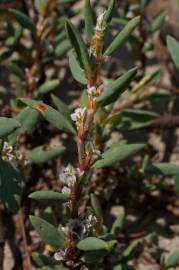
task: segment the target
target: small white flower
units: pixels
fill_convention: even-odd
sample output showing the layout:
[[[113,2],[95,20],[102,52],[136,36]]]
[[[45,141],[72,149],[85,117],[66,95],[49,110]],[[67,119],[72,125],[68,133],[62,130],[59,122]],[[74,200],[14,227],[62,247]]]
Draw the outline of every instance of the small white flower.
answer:
[[[105,26],[103,25],[104,19],[104,18],[106,11],[103,12],[103,13],[98,16],[97,20],[96,29],[95,27],[96,31],[103,32],[105,30]]]
[[[66,187],[63,187],[62,189],[62,193],[65,194],[70,194],[70,188]]]
[[[7,143],[9,142],[4,142],[3,149],[2,151],[6,153],[11,153],[13,151],[13,147],[12,146]]]
[[[73,186],[76,182],[77,170],[76,171],[73,167],[69,166],[63,170],[59,177],[60,177],[60,180],[69,187]]]
[[[94,87],[88,87],[87,92],[89,96],[96,96],[97,92],[97,91],[96,87],[92,86]]]
[[[54,259],[58,261],[63,261],[65,259],[66,251],[61,250],[61,251],[55,253],[54,255]]]
[[[77,108],[73,114],[71,114],[71,116],[72,120],[76,122],[81,122],[79,123],[83,122],[84,118],[86,114],[86,108]]]
[[[81,266],[80,270],[88,270],[90,269],[85,266]]]

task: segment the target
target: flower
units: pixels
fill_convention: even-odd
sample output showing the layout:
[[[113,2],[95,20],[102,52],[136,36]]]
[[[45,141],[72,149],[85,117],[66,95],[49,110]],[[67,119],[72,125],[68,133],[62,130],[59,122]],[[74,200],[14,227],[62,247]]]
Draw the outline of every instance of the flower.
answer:
[[[61,181],[69,187],[72,187],[76,182],[77,177],[76,179],[76,177],[78,173],[77,174],[77,170],[76,170],[71,166],[69,166],[65,168],[60,175],[60,177],[59,175]]]
[[[65,259],[66,254],[66,250],[62,250],[57,252],[54,254],[54,259],[58,261],[64,261]]]
[[[62,193],[65,194],[70,194],[71,190],[69,189],[71,188],[65,187],[62,188]]]
[[[77,108],[73,114],[71,114],[71,117],[74,122],[78,123],[82,123],[84,121],[86,114],[86,108]]]
[[[103,32],[104,31],[106,27],[104,25],[104,19],[106,11],[103,12],[103,13],[99,15],[97,19],[97,23],[95,29],[96,31]]]
[[[97,92],[97,91],[96,87],[92,86],[94,87],[88,87],[87,92],[89,96],[96,96]]]

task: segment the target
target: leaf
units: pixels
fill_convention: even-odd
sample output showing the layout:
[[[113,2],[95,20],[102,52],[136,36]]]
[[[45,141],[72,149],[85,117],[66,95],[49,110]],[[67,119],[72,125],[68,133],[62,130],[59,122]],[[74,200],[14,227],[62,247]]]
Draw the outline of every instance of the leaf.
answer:
[[[165,259],[164,264],[166,269],[175,268],[179,263],[179,250],[177,250],[172,253],[166,258]]]
[[[87,85],[87,80],[85,76],[84,70],[82,69],[81,68],[72,50],[71,50],[68,55],[69,57],[69,64],[71,72],[75,80],[82,84],[83,85]]]
[[[130,34],[134,31],[135,27],[139,24],[140,20],[140,16],[136,17],[129,21],[127,24],[119,34],[117,35],[109,46],[104,53],[104,56],[107,56],[111,54],[124,40],[128,38]]]
[[[60,113],[64,115],[64,117],[68,119],[70,122],[71,120],[71,114],[66,104],[62,101],[56,96],[52,94],[51,97],[54,104]]]
[[[26,98],[20,98],[19,100],[23,103],[32,108],[36,110],[41,113],[42,116],[49,122],[57,128],[63,131],[68,132],[75,134],[75,130],[70,122],[58,111],[57,111],[53,108],[52,107],[41,102]]]
[[[15,130],[21,126],[19,122],[16,119],[4,117],[0,117],[0,138],[6,137],[7,136]]]
[[[84,256],[82,257],[82,261],[83,261],[88,264],[93,264],[93,263],[101,261],[105,255],[106,255],[108,251],[104,250],[96,250],[94,251],[89,251],[85,252]]]
[[[14,144],[16,141],[17,137],[24,133],[29,133],[33,131],[37,123],[39,122],[40,118],[40,113],[39,113],[35,110],[31,108],[25,108],[19,113],[15,116],[15,118],[21,125],[21,127],[17,129],[14,133],[9,136],[9,140],[11,144]]]
[[[65,40],[60,41],[60,43],[56,46],[55,51],[56,56],[61,57],[65,55],[71,48],[71,42],[70,44],[69,40],[65,39]]]
[[[104,241],[95,237],[90,237],[86,238],[78,242],[77,247],[79,249],[85,251],[92,251],[96,250],[94,251],[103,250],[108,250],[108,244]]]
[[[42,267],[46,265],[49,265],[51,262],[50,258],[44,255],[40,254],[36,252],[32,252],[31,257],[32,255],[32,259],[37,266]]]
[[[145,170],[145,172],[151,174],[161,174],[169,176],[172,176],[179,175],[179,166],[174,164],[168,163],[155,163],[157,164],[149,165]]]
[[[45,266],[41,268],[36,269],[39,270],[67,270],[69,269],[63,266],[57,265],[51,266],[53,265],[48,265],[50,266]]]
[[[66,24],[66,30],[70,41],[72,45],[75,50],[80,63],[81,67],[84,68],[85,72],[89,73],[91,69],[90,65],[88,52],[82,39],[79,33],[75,27],[70,23],[72,22],[67,21]]]
[[[135,240],[123,251],[122,256],[122,260],[128,261],[133,255],[136,251],[138,248],[140,244],[140,241],[139,240]]]
[[[97,101],[100,107],[101,106],[105,106],[110,104],[117,100],[120,95],[124,92],[129,85],[132,80],[133,80],[137,73],[137,68],[132,68],[134,69],[130,69],[128,72],[117,79],[109,84],[107,88],[99,97]]]
[[[69,199],[69,197],[65,194],[63,194],[58,192],[50,191],[38,191],[31,193],[29,196],[29,198],[40,201],[46,201],[50,203],[53,202],[58,202],[63,203],[68,201]]]
[[[114,164],[114,163],[122,161],[131,156],[135,154],[139,151],[144,148],[145,145],[143,144],[131,144],[121,145],[119,142],[118,144],[114,144],[114,146],[112,146],[102,154],[102,158],[94,163],[93,168],[97,168],[108,167]]]
[[[113,14],[115,8],[116,0],[111,0],[109,4],[108,9],[107,9],[104,17],[104,21],[105,25],[109,24],[111,22]]]
[[[40,236],[45,242],[57,249],[62,249],[65,247],[66,237],[63,231],[60,230],[56,228],[51,224],[44,220],[38,217],[32,216],[30,216],[30,220],[33,226]]]
[[[177,68],[179,69],[179,42],[175,39],[172,37],[168,35],[167,38],[167,45],[172,58]]]
[[[24,74],[23,70],[14,62],[10,62],[12,63],[5,64],[5,68],[12,74],[14,74],[21,79],[24,80],[25,77]]]
[[[21,176],[18,170],[15,168],[8,162],[0,159],[0,202],[2,203],[8,208],[12,211],[16,211],[19,209],[21,201],[21,197],[23,188],[23,181]]]
[[[55,80],[50,80],[46,82],[39,87],[37,91],[39,92],[37,93],[44,95],[42,94],[46,94],[58,87],[60,83],[61,82],[57,79],[53,79]]]
[[[25,15],[25,14],[18,10],[11,8],[9,10],[8,8],[9,15],[10,13],[23,28],[26,28],[33,32],[35,32],[36,29],[34,23],[30,20],[28,16]]]
[[[155,17],[152,22],[149,29],[150,32],[153,33],[159,29],[163,24],[165,20],[167,13],[166,11],[161,11],[163,12],[159,12],[161,13]]]
[[[97,218],[101,219],[103,218],[102,211],[100,203],[98,199],[95,195],[96,194],[91,194],[91,204],[94,210],[95,214]]]
[[[118,235],[121,231],[123,227],[124,223],[125,216],[125,212],[124,212],[120,214],[116,219],[113,224],[110,232],[116,236],[118,236]]]
[[[56,147],[54,148],[46,149],[45,146],[40,146],[35,148],[28,152],[27,156],[31,163],[38,164],[42,164],[52,160],[58,157],[65,151],[65,147],[61,145],[61,146]]]
[[[133,109],[125,109],[119,114],[118,114],[115,116],[120,115],[118,116],[122,118],[120,119],[119,117],[120,122],[117,122],[116,119],[115,119],[117,127],[118,128],[126,130],[138,129],[141,128],[146,127],[151,124],[149,122],[159,117],[159,115],[153,112],[141,110]]]
[[[85,31],[88,41],[91,41],[92,37],[93,37],[94,29],[93,11],[90,1],[91,0],[85,0],[84,14],[85,22]]]

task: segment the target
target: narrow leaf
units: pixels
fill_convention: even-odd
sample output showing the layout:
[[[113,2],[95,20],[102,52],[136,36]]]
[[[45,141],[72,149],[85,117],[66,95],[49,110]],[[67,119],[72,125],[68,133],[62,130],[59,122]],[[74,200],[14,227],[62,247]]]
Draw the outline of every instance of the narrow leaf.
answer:
[[[179,69],[179,42],[177,40],[170,36],[167,36],[167,45],[172,58],[177,68]]]
[[[64,115],[64,117],[66,117],[70,122],[71,120],[71,116],[69,115],[71,115],[69,110],[66,104],[62,101],[56,96],[52,94],[51,97],[54,104],[60,113]]]
[[[15,130],[20,127],[20,123],[15,119],[12,118],[0,117],[0,138],[6,137],[7,136]]]
[[[108,244],[104,241],[100,239],[93,237],[90,237],[86,238],[78,242],[77,247],[79,249],[85,251],[103,250],[108,250]]]
[[[149,29],[150,32],[152,33],[158,30],[163,24],[165,20],[167,13],[166,11],[162,11],[161,13],[160,11],[160,14],[156,16],[153,20]]]
[[[145,172],[151,174],[161,174],[169,176],[172,176],[179,175],[179,166],[174,164],[168,163],[158,163],[151,165],[146,168]]]
[[[121,231],[123,227],[124,223],[125,216],[125,212],[124,212],[120,214],[116,219],[113,224],[111,229],[111,233],[115,235],[115,236],[119,236],[118,235]]]
[[[21,26],[30,30],[33,32],[35,31],[35,27],[34,23],[30,20],[28,16],[25,15],[25,14],[18,10],[11,8],[8,10],[9,12],[16,20]]]
[[[75,80],[82,84],[83,85],[87,85],[87,80],[86,80],[84,71],[80,66],[75,56],[75,55],[72,50],[71,50],[68,55],[69,57],[69,64],[71,72]]]
[[[93,35],[94,29],[93,14],[93,10],[91,6],[90,0],[86,0],[85,3],[84,16],[85,14],[85,30],[88,41],[91,41]]]
[[[177,250],[175,251],[168,256],[165,260],[164,263],[166,269],[175,268],[179,263],[179,250]]]
[[[131,33],[132,33],[135,28],[139,23],[140,22],[140,18],[139,16],[132,19],[132,20],[127,23],[127,24],[120,33],[116,36],[112,42],[106,50],[104,54],[104,56],[107,56],[111,54],[124,40],[128,38]]]
[[[37,91],[38,91],[38,93],[43,95],[44,94],[48,93],[56,88],[58,87],[56,86],[59,86],[60,81],[57,79],[53,79],[55,80],[50,80],[46,82],[39,87]]]
[[[56,228],[51,224],[44,220],[38,217],[32,216],[30,216],[30,220],[33,226],[40,236],[44,241],[52,246],[57,249],[62,249],[65,247],[65,243],[66,239],[64,232]]]
[[[8,208],[13,211],[17,211],[19,209],[21,201],[21,197],[23,188],[23,181],[21,176],[18,170],[16,169],[8,162],[0,159],[0,202],[2,203]]]
[[[131,144],[121,145],[120,143],[118,144],[114,144],[114,146],[112,146],[107,150],[103,153],[101,159],[94,163],[93,168],[98,168],[107,167],[113,165],[114,163],[122,161],[131,156],[135,154],[139,151],[144,148],[145,145],[143,144]]]
[[[105,106],[110,104],[117,100],[117,99],[127,88],[136,75],[137,73],[137,68],[132,68],[134,69],[131,69],[125,74],[120,77],[116,80],[110,83],[106,90],[100,95],[97,101],[100,106]]]
[[[66,194],[58,193],[60,192],[46,191],[38,191],[31,193],[29,196],[29,198],[40,201],[46,201],[50,203],[53,202],[58,202],[63,203],[68,201],[69,199],[67,195]]]
[[[67,21],[66,24],[66,30],[70,41],[72,45],[75,50],[79,60],[81,66],[87,73],[91,71],[90,65],[88,52],[82,39],[79,33],[75,27],[73,26],[71,22]]]
[[[74,135],[75,131],[72,125],[61,113],[50,106],[38,101],[33,100],[26,98],[25,98],[18,99],[28,106],[40,112],[45,119],[52,124],[57,128],[63,131],[73,133]]]
[[[104,17],[104,21],[106,25],[110,23],[112,19],[113,13],[115,8],[116,0],[111,0],[110,2],[107,10]]]

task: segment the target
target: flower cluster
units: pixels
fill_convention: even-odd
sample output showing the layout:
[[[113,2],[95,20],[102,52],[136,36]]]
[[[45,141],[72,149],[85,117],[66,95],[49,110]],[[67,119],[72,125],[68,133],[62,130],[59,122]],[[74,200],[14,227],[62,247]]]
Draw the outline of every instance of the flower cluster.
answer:
[[[62,193],[70,194],[71,190],[71,189],[75,184],[77,180],[78,176],[80,176],[80,172],[79,169],[75,169],[71,166],[69,166],[65,168],[62,172],[59,177],[61,182],[63,182],[64,186],[62,190]]]
[[[9,161],[13,166],[17,168],[19,163],[20,162],[23,167],[26,167],[29,163],[29,162],[21,152],[17,149],[16,148],[18,147],[15,147],[11,146],[8,142],[4,142],[2,152],[1,150],[2,159]]]

